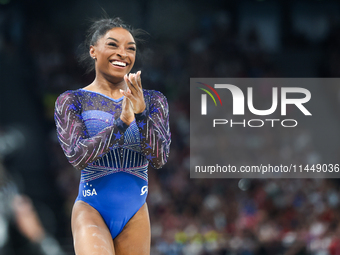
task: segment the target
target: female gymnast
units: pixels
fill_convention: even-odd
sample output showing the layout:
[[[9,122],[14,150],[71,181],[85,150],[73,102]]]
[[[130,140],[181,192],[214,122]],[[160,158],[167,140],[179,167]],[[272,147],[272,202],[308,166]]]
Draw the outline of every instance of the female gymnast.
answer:
[[[166,162],[169,154],[170,138],[168,107],[167,100],[163,94],[157,91],[143,89],[141,82],[141,72],[129,74],[135,62],[137,47],[133,29],[123,23],[120,18],[96,20],[90,28],[86,44],[89,51],[88,55],[94,67],[96,76],[93,82],[84,88],[65,92],[58,97],[55,108],[55,117],[58,139],[65,154],[71,164],[77,169],[81,170],[81,177],[78,196],[73,208],[71,222],[75,251],[77,255],[97,254],[106,255],[150,254],[150,225],[146,199],[148,191],[148,175],[147,171],[149,162],[154,168],[161,168]]]

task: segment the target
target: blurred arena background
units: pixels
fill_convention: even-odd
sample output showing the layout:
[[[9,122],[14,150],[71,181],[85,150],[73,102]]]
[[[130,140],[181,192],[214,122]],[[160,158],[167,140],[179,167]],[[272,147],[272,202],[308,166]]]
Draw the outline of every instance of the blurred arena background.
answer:
[[[340,255],[340,192],[338,179],[189,179],[189,77],[340,77],[340,2],[328,0],[257,0],[202,1],[176,0],[170,1],[142,0],[138,1],[94,0],[0,0],[0,216],[0,255],[61,254],[74,255],[70,227],[71,209],[78,191],[79,174],[67,161],[57,141],[53,118],[54,102],[58,95],[66,90],[84,87],[92,81],[94,74],[85,75],[76,58],[90,20],[103,16],[103,8],[109,16],[118,16],[134,27],[143,29],[150,33],[134,71],[142,70],[143,88],[161,90],[169,99],[172,140],[170,158],[165,168],[158,170],[150,169],[148,205],[151,219],[153,255],[202,255],[209,254],[258,255],[297,254]],[[338,139],[338,130],[329,126],[329,132],[316,135],[308,132],[302,127],[276,138],[249,132],[231,134],[229,142],[238,146],[237,152],[229,151],[233,161],[246,159],[249,164],[261,155],[273,158],[273,162],[290,161],[305,163],[321,162],[325,159],[337,162],[340,152],[340,146],[324,144],[322,137],[326,135]],[[339,126],[340,86],[326,86],[321,104],[329,109],[335,124]],[[272,150],[272,143],[281,143],[280,150]]]

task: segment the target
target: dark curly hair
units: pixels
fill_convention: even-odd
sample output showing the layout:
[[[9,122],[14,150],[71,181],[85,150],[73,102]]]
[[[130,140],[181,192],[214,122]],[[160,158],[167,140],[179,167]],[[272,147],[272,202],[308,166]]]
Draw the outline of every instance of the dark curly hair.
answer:
[[[148,33],[141,29],[134,29],[130,26],[126,24],[118,17],[114,18],[104,18],[93,22],[89,28],[87,32],[85,42],[81,45],[81,49],[82,53],[79,57],[80,64],[86,68],[86,73],[89,73],[94,70],[95,66],[95,62],[92,58],[89,53],[89,49],[91,45],[95,45],[99,39],[103,36],[110,30],[113,28],[120,27],[125,29],[130,32],[136,42],[137,46],[144,41],[140,36],[147,34]],[[139,51],[137,51],[137,55],[139,55]]]

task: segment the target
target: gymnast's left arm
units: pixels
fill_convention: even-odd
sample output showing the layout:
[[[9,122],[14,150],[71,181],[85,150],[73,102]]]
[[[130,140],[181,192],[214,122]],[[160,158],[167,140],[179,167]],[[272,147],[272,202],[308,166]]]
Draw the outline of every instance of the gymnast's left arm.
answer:
[[[140,71],[135,74],[129,74],[129,76],[125,75],[124,79],[128,87],[127,91],[121,91],[121,93],[129,99],[135,115],[135,120],[139,130],[140,136],[140,143],[143,155],[147,158],[153,168],[160,169],[167,161],[169,154],[171,139],[171,135],[169,127],[169,112],[168,103],[166,97],[160,92],[152,90],[143,90],[141,82],[141,73]]]
[[[139,128],[142,152],[148,160],[150,162],[151,166],[157,169],[161,168],[167,161],[169,155],[171,139],[171,135],[169,125],[169,109],[167,100],[165,96],[160,92],[152,90],[143,90],[146,107],[143,113],[135,114],[136,122]]]

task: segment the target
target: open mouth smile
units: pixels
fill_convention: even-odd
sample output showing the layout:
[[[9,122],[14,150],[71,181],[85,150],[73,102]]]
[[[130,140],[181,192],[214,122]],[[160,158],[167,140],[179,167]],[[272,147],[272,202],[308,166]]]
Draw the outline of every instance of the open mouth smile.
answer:
[[[114,60],[110,61],[110,62],[114,67],[123,68],[127,66],[128,64],[125,62]]]

